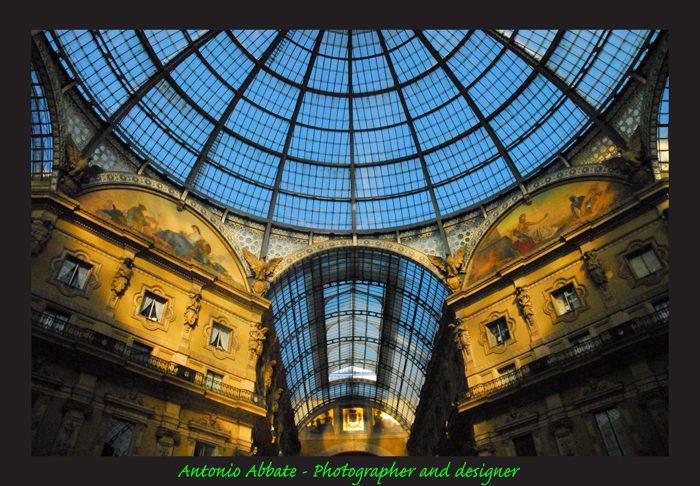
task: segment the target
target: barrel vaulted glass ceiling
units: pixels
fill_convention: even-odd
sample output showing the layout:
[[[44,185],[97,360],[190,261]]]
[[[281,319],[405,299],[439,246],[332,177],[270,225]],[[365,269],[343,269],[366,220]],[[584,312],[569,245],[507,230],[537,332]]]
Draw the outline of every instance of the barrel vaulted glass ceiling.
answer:
[[[146,160],[188,190],[234,212],[264,223],[316,231],[361,232],[440,222],[516,185],[552,161],[592,124],[610,132],[601,115],[639,63],[656,31],[531,31],[406,31],[384,30],[348,31],[206,31],[200,30],[174,31],[49,31],[48,37],[70,75],[80,82],[78,88],[106,123],[83,150],[88,156],[113,132]]]
[[[297,425],[302,426],[325,406],[339,399],[356,398],[372,400],[379,404],[408,430],[413,420],[442,312],[447,290],[436,276],[413,262],[383,251],[357,248],[349,248],[308,258],[283,274],[275,281],[267,295],[275,311],[275,323]]]

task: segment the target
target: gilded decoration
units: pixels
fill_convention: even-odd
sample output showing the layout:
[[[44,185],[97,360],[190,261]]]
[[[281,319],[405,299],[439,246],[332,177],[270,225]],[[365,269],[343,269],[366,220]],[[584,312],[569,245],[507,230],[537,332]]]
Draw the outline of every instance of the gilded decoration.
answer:
[[[441,271],[449,289],[453,292],[457,292],[462,287],[462,281],[459,275],[464,263],[464,259],[466,250],[466,246],[463,246],[455,252],[454,257],[447,251],[445,258],[431,255],[426,255],[429,260]]]
[[[172,305],[175,297],[166,294],[162,287],[157,285],[149,286],[144,284],[139,292],[132,299],[133,310],[132,318],[141,322],[146,329],[153,331],[157,330],[168,331],[170,323],[174,321],[175,317]],[[143,301],[146,296],[152,297],[154,296],[162,301],[163,305],[159,315],[157,312],[148,317],[142,313]]]
[[[492,275],[501,267],[517,259],[528,255],[551,242],[557,241],[560,236],[605,213],[632,194],[632,190],[628,186],[608,181],[595,180],[591,181],[580,181],[557,186],[534,196],[531,205],[520,205],[511,211],[489,230],[480,242],[471,262],[467,281],[471,283]]]
[[[267,281],[270,276],[274,274],[276,268],[282,260],[282,258],[274,258],[267,262],[267,256],[263,256],[263,258],[259,259],[253,254],[245,248],[243,250],[245,258],[251,269],[254,274],[254,279],[251,287],[254,293],[261,296],[267,289]]]
[[[81,250],[70,250],[65,247],[61,254],[51,260],[49,264],[50,270],[50,276],[47,282],[56,286],[61,293],[68,297],[80,296],[89,299],[93,291],[98,288],[101,284],[100,272],[102,264],[95,261],[90,258],[89,254]],[[63,273],[68,270],[68,266],[77,264],[79,268],[74,268],[77,273],[75,278],[71,278]],[[87,276],[78,274],[87,271]]]
[[[589,309],[587,301],[588,295],[588,288],[579,284],[575,276],[570,278],[559,278],[548,288],[543,291],[545,305],[543,310],[552,320],[553,324],[564,322],[570,323],[576,321],[582,312]],[[567,288],[573,289],[575,296],[578,300],[579,305],[571,305],[569,310],[565,311],[559,308],[555,301],[557,293],[565,290]]]
[[[226,359],[235,359],[235,353],[240,347],[240,343],[237,334],[238,330],[237,327],[230,324],[226,318],[222,317],[212,317],[209,322],[202,328],[202,333],[205,338],[205,343],[204,348],[210,351],[216,358],[221,360]],[[215,331],[215,326],[220,330],[225,332],[219,337]]]
[[[83,188],[83,184],[87,183],[91,177],[104,171],[97,165],[90,165],[93,159],[93,156],[84,157],[80,149],[78,148],[71,135],[68,135],[65,144],[67,156],[65,160],[64,171],[58,182],[58,189],[65,194],[71,196],[76,194]]]
[[[642,286],[651,286],[660,283],[668,273],[669,269],[669,251],[667,247],[663,245],[659,245],[653,237],[643,240],[637,240],[633,241],[621,252],[617,254],[618,265],[618,274],[628,282],[631,288]],[[651,251],[656,258],[655,264],[658,264],[659,268],[649,267],[649,274],[642,276],[637,275],[633,269],[630,260],[634,257],[640,255],[647,251]]]
[[[492,353],[501,354],[505,352],[509,346],[517,342],[515,337],[516,325],[515,319],[511,318],[506,311],[499,312],[497,311],[490,314],[487,319],[479,323],[480,335],[478,341],[484,349],[484,353],[487,355]],[[489,330],[489,326],[501,321],[501,318],[503,323],[507,326],[509,337],[499,342],[492,332]]]

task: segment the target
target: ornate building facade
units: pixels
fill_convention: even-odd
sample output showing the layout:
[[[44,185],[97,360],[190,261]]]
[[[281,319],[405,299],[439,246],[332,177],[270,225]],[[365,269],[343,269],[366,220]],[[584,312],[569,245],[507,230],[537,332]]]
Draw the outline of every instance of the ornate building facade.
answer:
[[[32,455],[111,455],[182,456],[285,455],[668,455],[669,187],[668,112],[668,31],[99,31],[35,31],[32,35],[32,406]]]

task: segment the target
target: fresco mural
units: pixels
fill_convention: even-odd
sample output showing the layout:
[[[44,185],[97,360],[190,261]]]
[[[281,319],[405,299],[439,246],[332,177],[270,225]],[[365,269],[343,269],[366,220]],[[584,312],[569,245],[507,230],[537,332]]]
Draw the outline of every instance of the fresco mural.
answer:
[[[628,186],[604,181],[588,181],[562,185],[533,197],[531,205],[522,204],[513,210],[493,228],[489,231],[479,245],[473,257],[467,281],[472,282],[493,274],[500,266],[518,258],[527,255],[539,247],[557,238],[562,234],[605,212],[631,195],[633,191]]]
[[[236,281],[229,272],[234,273],[240,282],[242,278],[235,262],[228,249],[211,230],[199,219],[187,211],[178,212],[174,203],[152,194],[140,191],[124,190],[93,191],[79,198],[82,207],[120,225],[136,231],[154,240],[156,244],[186,259],[191,259],[216,272],[232,282]]]

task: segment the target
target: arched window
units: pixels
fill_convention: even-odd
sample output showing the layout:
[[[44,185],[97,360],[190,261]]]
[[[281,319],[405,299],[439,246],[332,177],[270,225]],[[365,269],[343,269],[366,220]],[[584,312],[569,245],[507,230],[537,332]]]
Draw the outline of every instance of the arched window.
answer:
[[[668,171],[670,158],[669,155],[669,77],[666,81],[659,108],[657,122],[657,151],[661,171]]]
[[[31,69],[31,173],[32,180],[47,180],[51,178],[53,159],[53,136],[48,104],[44,89],[38,74],[32,62]]]

